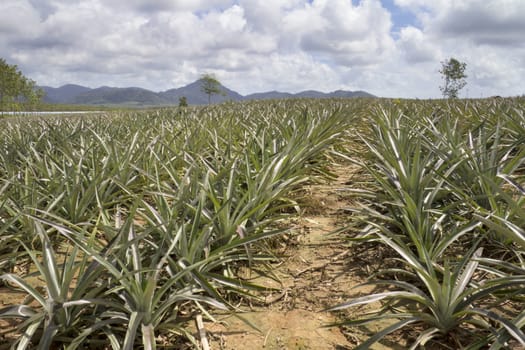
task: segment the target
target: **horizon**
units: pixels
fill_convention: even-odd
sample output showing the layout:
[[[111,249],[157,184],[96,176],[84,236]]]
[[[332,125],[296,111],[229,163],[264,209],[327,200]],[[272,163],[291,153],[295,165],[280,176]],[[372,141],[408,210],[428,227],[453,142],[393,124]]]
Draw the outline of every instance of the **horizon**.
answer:
[[[62,88],[69,85],[90,89],[92,90],[102,88],[112,88],[123,89],[134,88],[141,89],[149,91],[156,93],[160,93],[178,89],[186,87],[197,82],[202,79],[198,79],[183,86],[169,88],[165,90],[152,90],[145,88],[137,86],[111,86],[105,85],[94,87],[87,86],[75,83],[66,83],[62,85],[58,86],[40,85],[41,84],[36,85],[41,88],[47,87],[48,88],[57,89]],[[221,86],[239,94],[244,97],[255,94],[274,93],[295,94],[307,92],[311,91],[314,92],[318,92],[326,94],[334,93],[339,91],[350,92],[364,92],[369,93],[368,91],[360,90],[351,90],[339,89],[328,91],[316,90],[314,89],[302,90],[294,92],[274,90],[262,91],[257,91],[252,93],[246,94],[242,94],[227,86],[220,81]],[[375,96],[378,97],[383,97],[381,96]]]
[[[458,2],[450,0],[237,0],[161,1],[153,3],[147,0],[101,2],[96,0],[3,0],[0,7],[0,57],[19,67],[23,74],[42,86],[58,87],[68,84],[86,86],[135,87],[160,92],[192,83],[205,73],[214,73],[222,84],[242,95],[271,91],[294,93],[311,90],[324,92],[343,91],[364,91],[377,96],[397,98],[439,98],[442,81],[439,71],[442,61],[453,57],[467,64],[467,85],[459,97],[474,98],[489,96],[517,96],[525,94],[525,45],[522,39],[525,34],[525,2],[521,0],[473,0]]]

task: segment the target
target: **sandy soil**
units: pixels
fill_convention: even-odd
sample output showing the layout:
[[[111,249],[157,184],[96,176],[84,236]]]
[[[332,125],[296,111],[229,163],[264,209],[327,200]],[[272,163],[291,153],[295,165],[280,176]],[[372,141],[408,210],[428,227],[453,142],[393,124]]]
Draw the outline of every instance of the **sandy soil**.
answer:
[[[252,305],[249,312],[240,315],[246,320],[254,324],[260,331],[255,330],[241,320],[228,315],[218,316],[216,322],[206,322],[205,326],[210,342],[211,349],[231,350],[238,349],[277,349],[281,350],[318,349],[352,349],[361,341],[367,338],[363,330],[350,329],[342,327],[325,327],[329,324],[340,322],[342,317],[350,317],[350,313],[338,314],[322,310],[371,291],[371,287],[355,287],[366,280],[367,271],[374,270],[381,258],[374,256],[371,252],[350,248],[345,233],[332,234],[342,226],[348,213],[345,209],[352,205],[345,193],[357,172],[356,168],[347,164],[336,166],[332,169],[338,178],[327,184],[314,184],[305,188],[307,201],[301,216],[293,222],[292,235],[287,245],[282,262],[276,266],[274,272],[282,284],[281,291],[267,297],[268,302],[260,305]],[[394,341],[389,344],[379,344],[371,349],[404,349]],[[280,287],[277,282],[268,279],[262,282],[273,287]]]

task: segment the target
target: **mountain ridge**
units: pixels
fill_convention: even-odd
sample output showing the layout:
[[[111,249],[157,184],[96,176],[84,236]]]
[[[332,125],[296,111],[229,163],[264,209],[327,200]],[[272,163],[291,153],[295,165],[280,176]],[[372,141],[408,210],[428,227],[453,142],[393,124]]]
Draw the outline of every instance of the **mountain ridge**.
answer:
[[[118,105],[141,106],[151,106],[174,105],[179,104],[179,99],[185,97],[188,104],[195,105],[208,104],[208,95],[201,91],[201,79],[182,87],[169,89],[164,91],[154,92],[150,90],[138,87],[115,87],[103,86],[96,88],[91,88],[74,84],[67,84],[57,88],[46,86],[40,86],[44,92],[44,102],[50,103],[96,105]],[[338,97],[342,98],[365,97],[377,97],[365,91],[356,91],[338,90],[327,93],[314,90],[307,90],[296,93],[273,91],[253,93],[244,96],[220,84],[221,94],[211,95],[210,103],[219,103],[227,101],[237,101],[294,98],[327,98]]]

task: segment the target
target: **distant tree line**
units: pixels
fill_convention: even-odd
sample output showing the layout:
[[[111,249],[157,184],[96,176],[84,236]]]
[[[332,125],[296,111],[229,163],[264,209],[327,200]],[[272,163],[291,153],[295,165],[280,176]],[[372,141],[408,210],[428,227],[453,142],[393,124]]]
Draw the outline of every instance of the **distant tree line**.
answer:
[[[0,58],[0,111],[17,111],[23,109],[31,110],[38,106],[44,94],[42,90],[36,87],[36,82],[24,76],[17,66],[8,64],[5,59]]]

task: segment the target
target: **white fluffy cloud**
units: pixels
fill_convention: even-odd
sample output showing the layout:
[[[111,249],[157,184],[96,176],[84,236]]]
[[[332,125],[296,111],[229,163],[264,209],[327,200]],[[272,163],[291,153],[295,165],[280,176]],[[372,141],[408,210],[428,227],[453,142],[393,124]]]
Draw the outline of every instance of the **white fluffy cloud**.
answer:
[[[382,7],[380,2],[375,0],[365,0],[355,7],[351,1],[343,0],[321,1],[314,1],[311,6],[307,6],[303,11],[297,11],[289,14],[296,21],[287,33],[297,32],[302,33],[300,37],[300,46],[304,51],[319,55],[326,60],[333,60],[335,64],[346,66],[357,66],[373,64],[384,60],[394,46],[390,33],[391,24],[389,12]]]
[[[7,41],[12,40],[29,38],[37,33],[37,29],[40,19],[39,13],[28,1],[22,0],[4,0],[0,5],[0,34],[1,32],[0,40]],[[32,26],[36,24],[36,27]]]
[[[401,29],[398,41],[398,47],[405,57],[408,63],[417,63],[421,62],[432,61],[441,55],[439,51],[439,48],[426,38],[424,33],[418,28],[412,26],[408,26]]]
[[[469,96],[525,94],[525,45],[522,38],[525,34],[525,2],[521,0],[394,0],[395,4],[416,19],[411,23],[394,22],[393,10],[379,0],[160,0],[156,1],[142,0],[1,0],[0,5],[0,56],[20,66],[24,72],[40,84],[56,86],[67,83],[76,83],[94,87],[102,85],[125,86],[139,86],[158,91],[184,85],[193,81],[205,72],[214,72],[227,86],[244,94],[267,90],[296,91],[311,89],[327,91],[339,89],[362,89],[381,96],[420,97],[439,97],[439,62],[451,56],[467,62]]]

